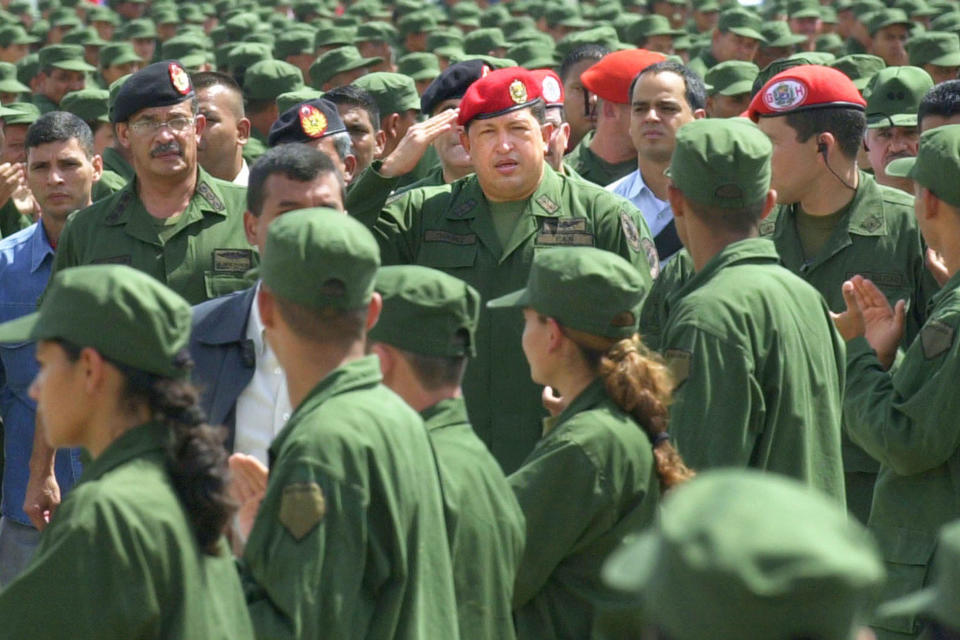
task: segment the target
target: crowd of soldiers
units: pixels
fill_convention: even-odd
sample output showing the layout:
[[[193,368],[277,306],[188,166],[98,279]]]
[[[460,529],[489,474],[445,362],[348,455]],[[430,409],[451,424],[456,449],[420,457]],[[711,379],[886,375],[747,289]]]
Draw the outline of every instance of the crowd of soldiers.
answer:
[[[0,17],[0,410],[3,440],[0,528],[0,638],[261,638],[811,640],[960,638],[960,7],[956,0],[770,0],[749,7],[732,0],[459,1],[218,0],[214,2],[1,0]]]

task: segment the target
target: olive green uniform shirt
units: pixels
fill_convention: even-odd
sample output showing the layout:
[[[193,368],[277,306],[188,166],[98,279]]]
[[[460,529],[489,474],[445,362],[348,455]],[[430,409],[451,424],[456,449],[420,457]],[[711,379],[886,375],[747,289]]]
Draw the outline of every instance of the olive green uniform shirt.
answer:
[[[691,70],[698,74],[702,79],[711,68],[720,63],[714,56],[711,51],[712,45],[708,44],[705,50],[695,57],[691,59],[687,66]]]
[[[261,134],[257,131],[251,128],[250,136],[246,144],[243,149],[242,154],[243,159],[251,166],[259,157],[265,153],[268,148],[267,141],[267,136]]]
[[[167,426],[150,422],[127,431],[110,444],[98,458],[87,464],[80,482],[69,492],[42,536],[35,555],[26,571],[0,593],[0,638],[43,640],[171,639],[246,640],[254,636],[232,557],[225,542],[221,541],[218,556],[205,555],[198,546],[192,529],[166,469],[166,448],[171,434]]]
[[[693,277],[695,272],[692,259],[685,248],[677,252],[662,268],[650,291],[643,302],[639,320],[639,330],[643,343],[650,349],[657,351],[661,350],[662,333],[669,315],[669,305],[671,297],[677,289]]]
[[[330,373],[306,396],[269,448],[270,473],[265,494],[239,566],[257,638],[275,640],[290,638],[433,640],[458,637],[455,596],[439,480],[424,422],[402,399],[382,385],[379,364],[374,355],[349,362]]]
[[[670,431],[685,462],[697,471],[720,467],[750,467],[781,473],[819,489],[843,504],[845,500],[840,441],[845,352],[823,299],[814,288],[780,265],[775,248],[766,239],[756,238],[734,242],[723,249],[672,295],[661,346],[677,384],[670,413]]]
[[[4,237],[11,235],[27,227],[33,222],[30,217],[22,214],[16,206],[14,200],[11,196],[0,208],[0,234]]]
[[[521,467],[509,477],[526,519],[527,542],[513,592],[518,638],[571,639],[589,638],[600,608],[618,599],[605,588],[599,574],[604,561],[626,536],[650,525],[654,520],[660,492],[650,441],[641,427],[609,399],[601,379],[596,380],[580,393],[558,417],[545,421],[550,428]]]
[[[467,281],[486,301],[524,287],[535,253],[557,246],[591,246],[612,251],[633,263],[648,284],[659,268],[655,247],[643,217],[629,202],[596,186],[562,176],[545,165],[543,179],[531,197],[505,248],[500,245],[487,202],[475,174],[446,185],[413,190],[390,199],[381,214],[349,212],[372,228],[379,242],[383,264],[417,264],[435,268]],[[540,434],[537,426],[545,413],[540,401],[540,387],[533,383],[521,347],[523,316],[515,311],[490,311],[482,307],[477,332],[477,357],[468,364],[463,389],[473,427],[507,473],[515,470],[537,442]]]
[[[960,274],[955,274],[932,299],[929,319],[905,353],[895,372],[885,372],[864,337],[848,342],[846,398],[846,427],[852,440],[881,463],[868,524],[877,539],[886,564],[888,580],[880,602],[899,597],[928,586],[930,561],[936,546],[938,530],[945,524],[960,517],[960,376],[960,341],[956,340],[960,322]],[[876,622],[880,638],[897,637],[890,632],[915,635],[920,629],[915,616],[905,616]]]
[[[120,190],[127,184],[128,180],[111,170],[103,170],[100,180],[93,184],[92,197],[94,203]]]
[[[133,168],[120,154],[117,150],[111,147],[107,147],[102,153],[103,165],[105,171],[111,171],[119,176],[128,182],[134,179],[135,175]]]
[[[595,135],[595,131],[589,131],[575,148],[565,156],[565,161],[580,178],[598,185],[604,187],[619,179],[637,170],[637,162],[635,157],[621,163],[610,163],[602,159],[590,149],[590,145]]]
[[[58,105],[51,100],[46,96],[35,92],[32,96],[32,102],[39,110],[42,115],[59,109]]]
[[[443,400],[421,412],[436,456],[451,554],[461,640],[510,640],[515,637],[512,615],[511,596],[525,538],[523,515],[511,488],[496,461],[470,427],[463,398]]]

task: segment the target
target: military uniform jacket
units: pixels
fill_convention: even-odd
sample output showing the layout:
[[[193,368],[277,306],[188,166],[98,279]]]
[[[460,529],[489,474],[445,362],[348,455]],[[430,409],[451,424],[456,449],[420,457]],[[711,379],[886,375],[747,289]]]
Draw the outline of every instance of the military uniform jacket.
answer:
[[[653,241],[642,215],[629,202],[598,187],[558,175],[545,165],[543,179],[529,201],[506,247],[501,247],[491,217],[490,210],[475,174],[444,186],[412,190],[390,201],[377,220],[370,215],[359,218],[371,227],[379,242],[383,264],[416,264],[432,267],[460,278],[478,290],[484,301],[524,288],[535,253],[557,246],[593,246],[612,251],[632,262],[648,282],[659,266]],[[464,380],[464,393],[472,425],[507,473],[516,469],[539,438],[538,424],[545,414],[540,401],[540,388],[530,380],[529,368],[521,350],[522,315],[515,311],[489,311],[482,307],[477,334],[477,357],[469,363]]]
[[[861,171],[859,175],[859,186],[848,211],[817,257],[805,258],[796,227],[796,205],[780,206],[761,223],[760,232],[773,240],[784,266],[808,282],[819,291],[833,312],[842,312],[846,307],[842,297],[842,282],[858,274],[873,281],[894,305],[899,298],[907,301],[907,330],[903,347],[908,346],[923,324],[928,299],[939,288],[925,267],[922,241],[916,225],[912,196],[896,189],[879,185],[872,176]],[[876,472],[879,464],[843,436],[844,470],[852,472]]]
[[[169,428],[159,423],[147,423],[122,434],[96,459],[87,465],[83,477],[64,500],[45,532],[28,569],[0,594],[0,638],[49,640],[171,639],[252,640],[253,633],[235,566],[225,541],[220,543],[220,556],[204,555],[197,545],[193,531],[167,473],[165,448],[169,437]]]
[[[635,157],[620,163],[609,163],[598,156],[589,148],[596,132],[592,131],[587,133],[574,150],[565,156],[565,161],[580,178],[603,187],[637,170],[637,163]]]
[[[720,62],[712,55],[712,45],[708,45],[704,51],[699,55],[691,60],[687,66],[692,71],[698,74],[702,79],[705,75],[712,67],[717,65]]]
[[[661,346],[662,333],[669,315],[669,307],[668,302],[673,292],[693,277],[695,272],[692,259],[686,249],[680,249],[667,264],[663,266],[649,293],[644,300],[641,310],[639,321],[639,328],[643,343],[650,349],[659,351]]]
[[[668,299],[669,315],[662,340],[663,351],[678,386],[670,413],[670,430],[679,451],[689,466],[698,470],[720,467],[749,467],[778,472],[814,486],[844,503],[844,482],[840,444],[845,352],[822,297],[808,284],[779,265],[776,250],[766,239],[752,238],[729,244]]]
[[[852,440],[881,463],[868,526],[877,539],[887,567],[888,579],[883,601],[913,592],[928,584],[928,570],[941,526],[960,517],[960,397],[957,386],[960,375],[960,342],[956,339],[960,320],[960,274],[955,274],[932,299],[930,318],[907,350],[894,373],[884,371],[866,340],[858,338],[848,343],[847,380],[845,403],[847,429]],[[875,626],[903,633],[916,633],[918,629],[915,617],[902,617],[877,622]]]
[[[653,524],[660,491],[650,441],[641,427],[609,399],[601,379],[597,379],[576,397],[560,415],[545,422],[552,426],[517,472],[508,476],[526,519],[527,542],[515,585],[514,600],[518,639],[588,639],[601,605],[616,602],[603,586],[599,573],[603,562],[625,536]]]
[[[111,147],[107,147],[102,153],[103,165],[105,171],[111,171],[119,176],[123,179],[128,182],[135,178],[135,173],[131,165],[122,157],[118,151]]]
[[[51,100],[45,95],[37,93],[32,94],[32,102],[40,111],[41,115],[50,112],[58,110],[59,106]]]
[[[458,638],[455,597],[439,482],[429,441],[420,417],[382,384],[377,357],[368,356],[339,367],[322,380],[303,401],[269,448],[270,473],[267,488],[239,567],[257,637],[271,639],[427,639]]]
[[[193,304],[251,286],[244,274],[259,263],[259,257],[247,241],[243,226],[246,189],[217,179],[199,169],[197,188],[186,210],[168,225],[148,214],[137,194],[135,179],[118,192],[70,216],[61,236],[54,264],[54,272],[77,265],[104,263],[126,264],[145,272],[167,285]]]
[[[496,461],[473,431],[468,420],[464,400],[459,398],[444,400],[421,412],[436,456],[451,554],[461,640],[509,640],[515,637],[511,601],[513,586],[525,539],[524,518],[512,490]]]
[[[442,166],[435,167],[427,176],[408,186],[398,188],[400,177],[386,177],[379,172],[382,165],[382,160],[376,160],[363,171],[351,184],[348,189],[345,207],[350,214],[360,219],[369,219],[378,215],[391,195],[403,193],[417,188],[444,185],[443,172]]]

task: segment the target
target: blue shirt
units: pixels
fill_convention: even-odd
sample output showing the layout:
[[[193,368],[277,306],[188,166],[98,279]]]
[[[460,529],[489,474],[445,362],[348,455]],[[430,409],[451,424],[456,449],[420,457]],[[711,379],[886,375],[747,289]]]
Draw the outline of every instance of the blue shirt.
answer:
[[[673,218],[672,210],[668,202],[657,198],[651,190],[646,186],[639,169],[605,187],[608,190],[627,199],[640,210],[650,229],[651,233],[655,238],[666,227]]]
[[[28,395],[28,389],[38,370],[34,342],[0,345],[0,410],[4,425],[4,462],[1,511],[3,516],[27,525],[31,524],[22,507],[29,475],[29,462],[34,440],[36,404]],[[0,241],[0,322],[5,322],[36,311],[38,299],[46,287],[52,268],[54,252],[49,243],[43,225],[36,223]],[[82,471],[78,449],[57,451],[55,471],[62,495],[75,484]]]

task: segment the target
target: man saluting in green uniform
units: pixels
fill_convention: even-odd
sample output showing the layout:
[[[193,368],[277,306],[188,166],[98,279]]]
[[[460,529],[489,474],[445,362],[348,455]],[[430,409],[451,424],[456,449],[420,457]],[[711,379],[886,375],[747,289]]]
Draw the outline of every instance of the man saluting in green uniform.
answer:
[[[197,163],[197,144],[205,124],[204,116],[198,114],[198,101],[189,77],[177,61],[160,61],[130,76],[119,90],[110,114],[116,126],[118,142],[131,151],[135,176],[123,189],[72,216],[62,233],[53,272],[73,266],[94,263],[122,263],[145,272],[171,287],[192,304],[250,286],[243,274],[258,263],[257,256],[245,238],[242,215],[245,208],[245,189],[209,176]]]
[[[659,268],[656,251],[643,217],[630,203],[593,185],[557,174],[545,163],[545,147],[553,127],[545,122],[541,86],[530,71],[516,67],[492,72],[471,84],[461,102],[457,123],[465,128],[460,139],[472,158],[476,174],[447,185],[415,189],[389,200],[378,218],[363,213],[357,217],[375,230],[385,264],[412,263],[436,268],[463,279],[488,300],[524,287],[535,254],[559,246],[592,246],[616,252],[636,266],[647,284]],[[532,383],[520,346],[522,322],[511,314],[491,314],[482,308],[477,334],[477,358],[469,364],[464,381],[464,394],[473,426],[507,473],[516,469],[540,437],[540,419],[545,416],[538,387]]]

